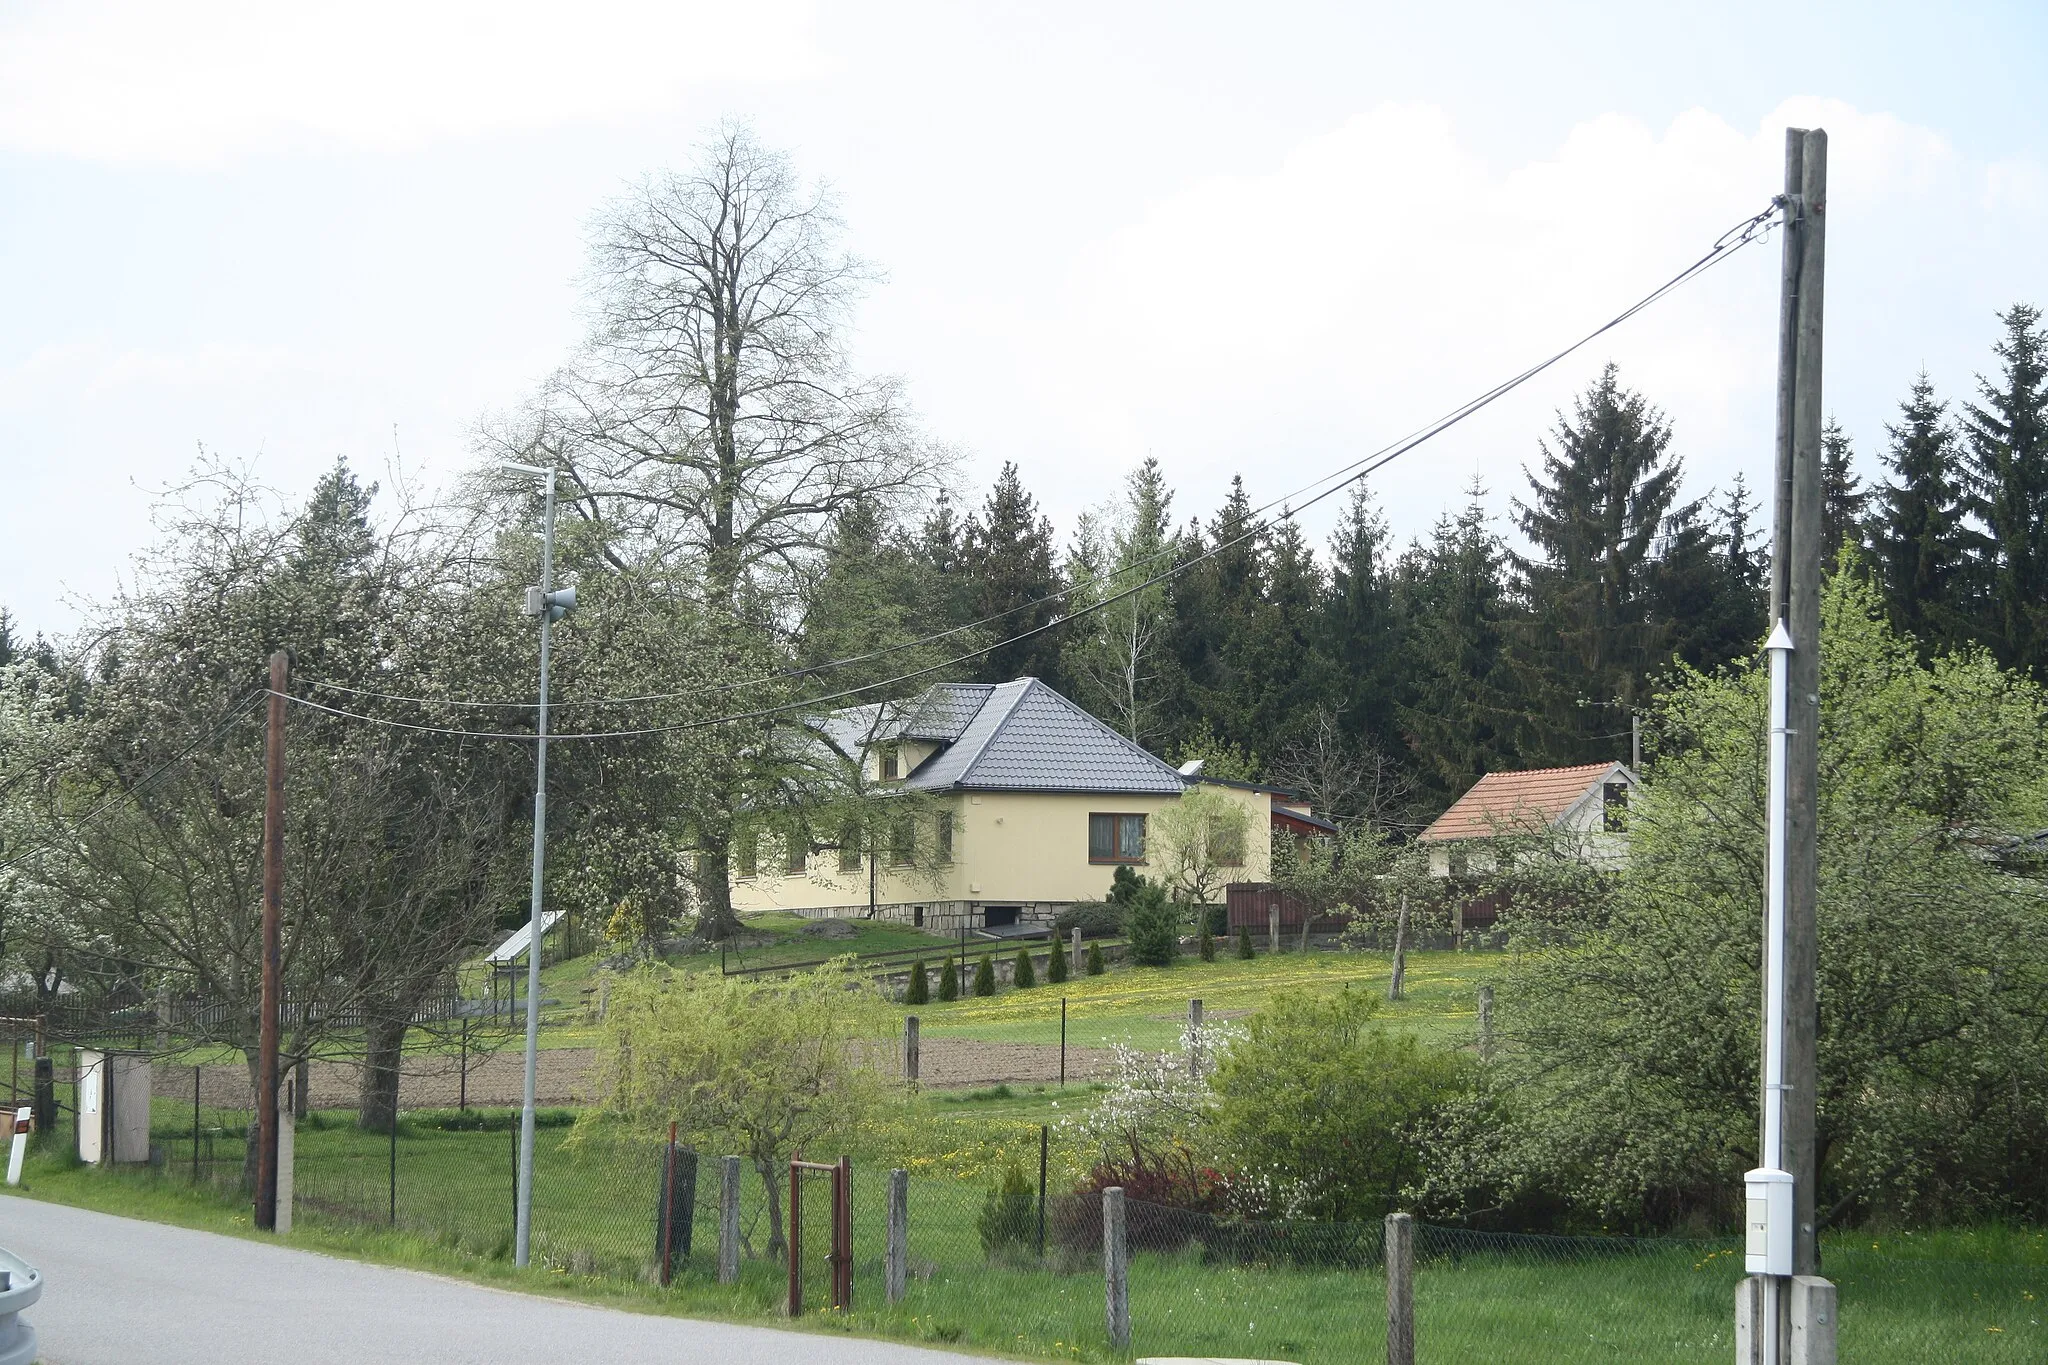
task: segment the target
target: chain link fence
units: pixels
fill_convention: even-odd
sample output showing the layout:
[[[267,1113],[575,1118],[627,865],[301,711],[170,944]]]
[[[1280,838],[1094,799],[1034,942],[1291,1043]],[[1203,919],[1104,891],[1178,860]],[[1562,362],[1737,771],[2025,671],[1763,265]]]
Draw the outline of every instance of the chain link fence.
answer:
[[[1386,1359],[1388,1322],[1384,1225],[1241,1217],[1126,1198],[1128,1347],[1110,1339],[1101,1194],[1056,1159],[1041,1178],[1039,1128],[1018,1123],[964,1144],[952,1133],[877,1132],[884,1154],[854,1157],[847,1184],[851,1229],[847,1308],[835,1308],[832,1176],[810,1171],[792,1219],[790,1171],[736,1163],[732,1277],[719,1273],[726,1162],[702,1153],[673,1199],[680,1217],[664,1232],[659,1214],[670,1158],[666,1135],[584,1122],[565,1109],[542,1111],[535,1141],[534,1264],[565,1276],[656,1286],[666,1237],[670,1293],[680,1307],[768,1321],[787,1311],[791,1275],[777,1232],[795,1243],[802,1316],[894,1338],[1020,1356],[1113,1361],[1140,1355],[1248,1357],[1313,1365]],[[1733,1354],[1733,1290],[1744,1272],[1733,1240],[1539,1237],[1416,1224],[1414,1283],[1415,1359],[1427,1363],[1618,1361],[1718,1365]],[[298,1220],[403,1230],[478,1262],[512,1259],[518,1111],[456,1108],[402,1110],[395,1133],[363,1131],[353,1110],[315,1110],[296,1125],[292,1174]],[[2011,1264],[1917,1256],[1910,1241],[1832,1239],[1825,1245],[1823,1272],[1840,1287],[1842,1358],[1865,1362],[2030,1362],[2048,1359],[2041,1306],[2048,1289],[2048,1244],[2022,1246]],[[229,1204],[248,1200],[250,1112],[159,1090],[152,1115],[152,1179],[193,1186]],[[904,1166],[902,1293],[890,1296],[891,1166]]]

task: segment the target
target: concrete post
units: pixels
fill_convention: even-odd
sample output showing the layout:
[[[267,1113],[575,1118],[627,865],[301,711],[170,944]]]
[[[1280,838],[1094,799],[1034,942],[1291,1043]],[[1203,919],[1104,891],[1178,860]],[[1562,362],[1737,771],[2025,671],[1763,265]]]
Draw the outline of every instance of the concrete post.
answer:
[[[1493,1050],[1492,1009],[1494,994],[1492,985],[1480,985],[1477,992],[1477,1046],[1479,1058],[1483,1062],[1491,1060]]]
[[[920,1054],[920,1022],[918,1016],[905,1016],[904,1055],[906,1083],[915,1091],[919,1082]]]
[[[740,1191],[741,1159],[736,1156],[720,1157],[719,1243],[717,1279],[720,1284],[731,1284],[737,1282],[739,1270]]]
[[[1280,910],[1278,904],[1269,905],[1269,952],[1276,955],[1280,952]]]
[[[1070,975],[1080,975],[1084,972],[1082,932],[1078,923],[1071,927],[1070,934],[1071,947],[1070,960]]]
[[[887,1303],[898,1303],[905,1297],[907,1281],[907,1171],[899,1168],[889,1171],[887,1206],[885,1270],[885,1292]]]
[[[281,1107],[278,1118],[278,1161],[276,1177],[277,1187],[274,1231],[280,1235],[287,1235],[292,1231],[295,1194],[295,1151],[296,1103],[289,1103]],[[288,1093],[296,1089],[292,1082],[287,1082]]]
[[[1737,1284],[1735,1295],[1735,1365],[1764,1365],[1765,1332],[1760,1330],[1764,1321],[1764,1277],[1748,1275]]]
[[[1110,1186],[1103,1191],[1103,1254],[1106,1296],[1106,1323],[1113,1350],[1128,1351],[1130,1343],[1130,1327],[1128,1297],[1128,1270],[1124,1189]]]
[[[1837,1289],[1832,1283],[1822,1277],[1801,1275],[1791,1278],[1791,1327],[1790,1365],[1837,1365]]]
[[[1386,1217],[1384,1245],[1388,1307],[1387,1348],[1388,1365],[1415,1365],[1413,1288],[1414,1260],[1414,1236],[1412,1215],[1399,1211]]]

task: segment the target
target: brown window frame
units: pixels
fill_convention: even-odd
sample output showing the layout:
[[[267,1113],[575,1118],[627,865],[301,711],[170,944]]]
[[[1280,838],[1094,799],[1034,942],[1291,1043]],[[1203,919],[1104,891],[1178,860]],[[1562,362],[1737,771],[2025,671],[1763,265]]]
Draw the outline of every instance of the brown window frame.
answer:
[[[896,781],[902,778],[902,764],[900,746],[892,743],[881,747],[878,757],[878,769],[881,781]]]
[[[838,849],[838,869],[841,874],[859,872],[863,864],[863,840],[860,825],[850,823],[842,829]]]
[[[954,816],[951,811],[941,811],[935,816],[934,835],[934,854],[936,863],[940,865],[951,865],[954,859],[954,845],[955,827]]]
[[[1090,865],[1142,865],[1146,863],[1146,848],[1148,832],[1148,818],[1145,813],[1127,812],[1089,812],[1088,853]],[[1109,820],[1111,834],[1109,845],[1115,851],[1107,855],[1097,855],[1095,834],[1097,820]],[[1126,845],[1124,834],[1125,824],[1128,820],[1138,822],[1138,851],[1134,856],[1125,854],[1121,851]]]

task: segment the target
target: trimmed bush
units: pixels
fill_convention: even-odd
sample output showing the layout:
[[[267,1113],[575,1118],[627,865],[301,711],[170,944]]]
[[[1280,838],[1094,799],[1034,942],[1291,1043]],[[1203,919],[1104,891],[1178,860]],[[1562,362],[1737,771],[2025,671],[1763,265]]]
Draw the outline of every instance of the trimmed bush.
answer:
[[[1074,927],[1080,927],[1085,937],[1115,936],[1123,931],[1125,904],[1113,901],[1076,902],[1061,909],[1055,916],[1054,925],[1057,937],[1068,936]]]
[[[972,987],[972,994],[977,997],[992,997],[996,992],[996,982],[992,959],[985,953],[979,960],[975,972]]]
[[[942,1002],[951,1002],[957,1000],[959,993],[959,974],[958,963],[951,958],[943,963],[939,973],[938,1000]]]
[[[1203,926],[1199,941],[1198,955],[1201,961],[1211,963],[1216,962],[1216,950],[1214,938],[1206,921]]]
[[[1099,976],[1104,974],[1106,967],[1099,943],[1089,943],[1086,961],[1086,974],[1090,976]]]
[[[903,1002],[910,1005],[921,1005],[930,1001],[929,984],[925,965],[921,958],[913,964],[906,986]]]
[[[1037,984],[1034,966],[1029,949],[1020,948],[1016,955],[1013,966],[1013,986],[1020,988],[1031,988]]]
[[[1046,978],[1049,984],[1062,984],[1068,979],[1069,967],[1063,941],[1055,935],[1051,945],[1046,972]]]
[[[1237,957],[1242,960],[1253,960],[1255,953],[1251,933],[1249,927],[1242,927],[1239,931],[1237,945]]]
[[[1132,963],[1142,966],[1170,966],[1179,955],[1180,911],[1168,898],[1163,887],[1146,881],[1133,897],[1126,916],[1126,929]]]

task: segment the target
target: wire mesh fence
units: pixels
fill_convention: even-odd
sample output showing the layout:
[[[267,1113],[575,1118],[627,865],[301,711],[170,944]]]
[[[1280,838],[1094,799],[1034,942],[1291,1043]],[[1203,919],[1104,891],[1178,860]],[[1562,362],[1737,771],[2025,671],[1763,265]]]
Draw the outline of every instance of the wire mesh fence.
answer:
[[[1252,1217],[1125,1199],[1129,1349],[1109,1338],[1101,1192],[1067,1172],[1038,1179],[1038,1132],[1000,1137],[938,1157],[860,1156],[847,1165],[845,1245],[835,1245],[833,1173],[803,1170],[793,1208],[790,1168],[736,1163],[733,1281],[719,1277],[726,1161],[705,1152],[669,1198],[678,1215],[665,1231],[660,1214],[671,1159],[666,1135],[591,1122],[564,1110],[542,1112],[535,1139],[533,1261],[560,1274],[655,1287],[666,1245],[676,1301],[769,1320],[788,1309],[790,1278],[785,1242],[794,1243],[803,1316],[909,1340],[1027,1356],[1111,1361],[1137,1355],[1246,1357],[1313,1364],[1385,1358],[1388,1325],[1384,1225]],[[1733,1352],[1733,1292],[1744,1271],[1733,1240],[1529,1236],[1416,1224],[1413,1310],[1417,1361],[1720,1363]],[[516,1110],[404,1110],[394,1133],[363,1130],[353,1110],[315,1110],[295,1126],[292,1181],[299,1219],[399,1229],[480,1261],[512,1257],[518,1117]],[[1879,1362],[2048,1360],[2041,1305],[2048,1290],[2048,1244],[2007,1265],[1902,1254],[1901,1245],[1834,1239],[1825,1246],[1823,1272],[1839,1286],[1843,1358]],[[153,1179],[192,1186],[227,1203],[249,1199],[249,1111],[158,1093],[151,1133]],[[905,1166],[903,1291],[893,1302],[888,1290],[891,1165]]]

